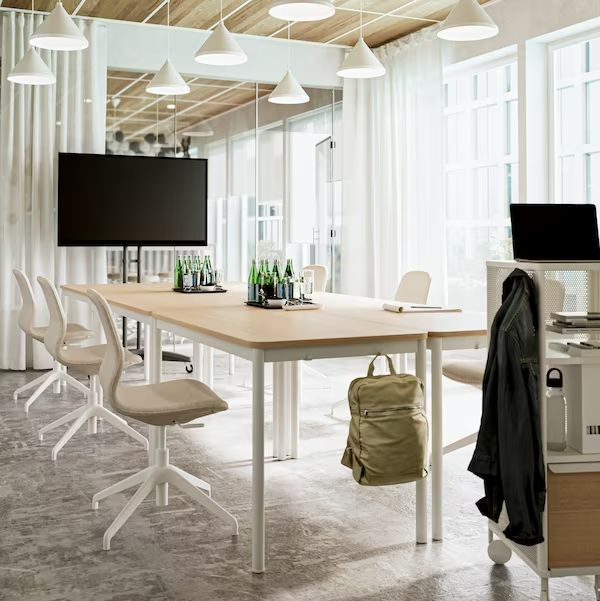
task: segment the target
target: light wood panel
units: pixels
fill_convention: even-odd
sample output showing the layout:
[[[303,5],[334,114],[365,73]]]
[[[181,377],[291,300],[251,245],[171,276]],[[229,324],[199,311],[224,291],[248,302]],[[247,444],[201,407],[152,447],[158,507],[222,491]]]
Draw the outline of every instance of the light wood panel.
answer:
[[[227,294],[180,294],[172,292],[168,284],[117,284],[92,286],[68,285],[63,288],[83,295],[90,286],[102,293],[110,303],[123,309],[155,317],[183,327],[251,348],[267,349],[340,344],[351,344],[369,341],[417,340],[426,338],[426,331],[404,325],[399,322],[380,323],[369,318],[372,312],[381,311],[359,297],[349,297],[341,299],[339,294],[322,294],[323,309],[319,310],[291,312],[266,310],[249,307],[244,304],[246,287],[242,285],[232,285]],[[350,316],[339,310],[349,302],[354,302],[361,311],[361,317]]]
[[[398,38],[430,24],[425,19],[443,20],[457,0],[364,0],[364,10],[380,13],[394,11],[395,15],[409,17],[404,19],[384,17],[380,18],[376,15],[364,14],[365,39],[370,46],[377,46]],[[359,8],[361,0],[340,0],[335,3],[337,10],[335,16],[325,21],[293,24],[293,38],[326,43],[333,39],[342,44],[354,44],[359,33],[352,30],[358,27],[358,13],[345,10]],[[277,31],[285,27],[285,22],[270,17],[268,11],[272,0],[230,0],[224,2],[223,13],[227,18],[226,23],[231,32],[265,36],[275,35]],[[79,11],[79,15],[112,19],[165,24],[167,19],[166,5],[157,10],[164,0],[86,0]],[[173,25],[192,28],[207,29],[213,27],[219,21],[219,0],[171,0],[171,21]],[[30,8],[30,0],[4,0],[3,7],[26,9]],[[49,11],[54,7],[56,0],[37,0],[36,10]],[[79,0],[64,0],[65,8],[71,13],[79,4]],[[374,19],[378,19],[372,26],[368,23]],[[482,5],[490,0],[478,0]]]
[[[556,474],[549,471],[548,476],[548,563],[550,568],[568,568],[600,565],[600,473],[570,473]]]

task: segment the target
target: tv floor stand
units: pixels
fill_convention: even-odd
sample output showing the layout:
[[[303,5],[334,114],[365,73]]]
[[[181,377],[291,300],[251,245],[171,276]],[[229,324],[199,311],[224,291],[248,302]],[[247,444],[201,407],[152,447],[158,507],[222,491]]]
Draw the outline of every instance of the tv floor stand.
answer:
[[[137,284],[141,282],[142,264],[142,246],[137,246],[137,258],[130,261],[127,255],[127,246],[123,246],[122,265],[122,283],[128,284],[128,279],[129,263],[132,261],[137,264],[136,277]],[[170,351],[162,351],[162,361],[168,361],[181,362],[191,364],[185,368],[188,373],[191,373],[192,368],[191,361],[191,357],[186,355]],[[136,334],[136,349],[129,349],[143,358],[144,356],[144,350],[141,339],[141,325],[137,321]],[[122,339],[123,345],[126,349],[128,345],[127,326],[127,317],[122,317]]]

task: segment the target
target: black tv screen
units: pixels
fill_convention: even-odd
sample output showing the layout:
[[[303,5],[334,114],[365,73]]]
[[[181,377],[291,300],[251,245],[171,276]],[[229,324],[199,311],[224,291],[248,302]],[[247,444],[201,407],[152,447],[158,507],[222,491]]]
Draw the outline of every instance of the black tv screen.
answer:
[[[178,245],[205,246],[207,242],[207,159],[200,159],[60,153],[58,176],[58,246],[107,246]]]

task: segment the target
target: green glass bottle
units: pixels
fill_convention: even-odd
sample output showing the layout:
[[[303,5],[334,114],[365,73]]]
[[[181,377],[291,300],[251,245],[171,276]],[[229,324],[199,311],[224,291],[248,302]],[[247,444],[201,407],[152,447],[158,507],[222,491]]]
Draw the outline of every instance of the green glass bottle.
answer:
[[[292,278],[294,277],[294,273],[293,264],[291,259],[287,259],[286,267],[285,270],[284,275],[287,277]]]
[[[183,287],[183,269],[182,258],[180,254],[177,258],[174,275],[174,287],[180,289]]]
[[[259,282],[260,284],[259,276],[259,272],[257,268],[256,262],[253,258],[248,279],[248,302],[257,302],[258,300]]]

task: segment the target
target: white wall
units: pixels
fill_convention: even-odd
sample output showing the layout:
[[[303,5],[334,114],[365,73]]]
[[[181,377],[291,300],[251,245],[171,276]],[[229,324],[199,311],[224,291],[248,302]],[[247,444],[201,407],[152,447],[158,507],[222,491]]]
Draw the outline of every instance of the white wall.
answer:
[[[496,37],[484,41],[460,43],[445,42],[443,49],[445,66],[514,45],[521,44],[528,40],[596,18],[600,19],[600,0],[496,0],[486,9],[501,31]]]
[[[445,42],[443,48],[443,59],[445,68],[460,63],[472,63],[509,50],[518,56],[519,136],[519,202],[553,202],[553,168],[550,117],[549,74],[550,70],[548,44],[557,39],[576,35],[586,30],[600,27],[600,0],[494,0],[486,10],[499,27],[499,34],[493,38],[477,42],[460,43]]]

